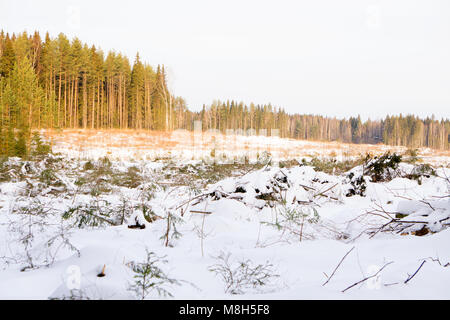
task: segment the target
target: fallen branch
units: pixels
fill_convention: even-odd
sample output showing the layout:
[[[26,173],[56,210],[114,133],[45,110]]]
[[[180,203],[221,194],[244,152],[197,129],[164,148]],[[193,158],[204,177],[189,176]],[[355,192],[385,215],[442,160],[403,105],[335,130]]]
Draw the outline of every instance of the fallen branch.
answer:
[[[393,223],[406,224],[428,224],[428,222],[422,221],[405,221],[398,219],[392,219],[392,220],[383,225],[379,228],[378,227],[377,231],[373,233],[370,237],[371,238],[372,238],[386,227],[391,224]],[[405,226],[405,228],[400,231],[402,231],[407,228]],[[398,225],[397,226],[398,228]]]
[[[439,257],[436,258],[430,257],[426,258],[421,260],[425,260],[430,259],[434,262],[437,262],[440,266],[444,267],[448,267],[450,266],[450,262],[449,262],[445,264],[441,263],[440,259],[439,258]]]
[[[352,288],[368,280],[377,276],[384,268],[393,263],[395,263],[392,261],[386,264],[381,268],[373,275],[365,278],[355,283],[343,290],[342,289],[342,293],[343,293]]]
[[[338,200],[337,198],[333,197],[332,197],[325,195],[325,193],[333,189],[337,186],[338,186],[338,183],[336,183],[336,184],[326,189],[325,191],[321,192],[318,193],[313,196],[314,197],[320,196],[327,197],[328,197],[334,200]]]
[[[210,194],[203,194],[199,195],[186,201],[174,209],[177,210],[183,207],[187,204],[188,204],[193,201],[200,198],[205,197],[206,197]],[[170,209],[172,209],[171,207]]]
[[[408,283],[409,281],[415,277],[415,276],[426,262],[426,260],[424,260],[420,266],[415,272],[412,276],[410,276],[405,280],[404,284]]]
[[[200,211],[192,210],[189,212],[194,213],[195,213],[207,215],[211,215],[212,213],[213,212]]]
[[[394,283],[384,284],[384,286],[387,286],[385,287],[396,285],[400,283],[396,282]]]
[[[297,184],[302,187],[307,191],[309,190],[316,191],[316,189],[312,187],[307,186],[302,184]]]
[[[343,257],[340,261],[339,263],[334,270],[331,275],[327,280],[322,286],[325,286],[331,279],[334,275],[337,270],[347,256],[355,247],[352,247]]]
[[[447,196],[433,196],[431,197],[441,199],[448,198],[450,197],[450,195],[445,195]]]
[[[435,210],[435,209],[428,201],[422,200],[416,200],[418,201],[429,206],[434,212]],[[414,199],[408,197],[397,195],[393,195],[396,197],[412,201],[414,201]]]

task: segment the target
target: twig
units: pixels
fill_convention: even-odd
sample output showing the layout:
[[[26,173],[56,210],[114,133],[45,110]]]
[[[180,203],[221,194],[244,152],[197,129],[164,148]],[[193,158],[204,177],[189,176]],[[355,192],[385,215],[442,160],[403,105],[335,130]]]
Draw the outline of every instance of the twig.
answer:
[[[307,191],[309,190],[316,191],[316,189],[312,187],[307,186],[302,184],[297,184],[302,187]]]
[[[450,266],[450,262],[446,263],[445,265],[441,263],[440,259],[439,258],[439,257],[436,258],[430,257],[423,259],[420,260],[425,260],[430,259],[434,262],[438,262],[439,265],[443,267],[448,267]]]
[[[435,211],[435,209],[428,201],[422,200],[417,200],[420,202],[427,205],[434,211]],[[414,201],[414,200],[408,197],[403,196],[399,195],[395,195],[394,193],[394,196],[400,198],[412,201]]]
[[[337,182],[336,184],[328,188],[324,191],[318,193],[314,195],[314,197],[319,196],[324,196],[326,197],[325,193],[335,188],[338,184]],[[332,198],[331,196],[330,198]]]
[[[100,216],[94,214],[90,212],[87,211],[83,213],[87,214],[93,216],[93,217],[98,219],[109,224],[113,226],[116,226],[116,223],[113,222]]]
[[[384,286],[387,286],[385,287],[399,284],[400,283],[396,282],[394,283],[384,284]]]
[[[445,195],[447,196],[433,196],[431,197],[441,199],[448,198],[450,197],[450,195]]]
[[[428,224],[428,222],[422,221],[406,221],[399,219],[392,219],[392,220],[383,225],[379,228],[378,228],[376,232],[375,232],[369,237],[372,238],[390,224],[395,223],[404,224],[402,223],[409,224]]]
[[[327,280],[322,286],[325,286],[331,279],[334,275],[337,270],[347,256],[355,247],[352,247],[343,257],[340,261],[339,263],[334,270],[331,275]]]
[[[365,278],[355,283],[343,290],[342,289],[342,293],[343,293],[357,285],[368,280],[369,279],[376,277],[384,268],[393,263],[395,263],[392,261],[386,264],[379,270],[373,275]]]
[[[198,199],[199,198],[206,197],[209,195],[207,194],[202,194],[197,196],[193,198],[192,198],[175,208],[175,210],[177,210],[181,208],[185,205],[188,204],[194,200]],[[171,209],[170,207],[169,209]]]
[[[192,210],[189,212],[194,213],[195,213],[207,215],[211,215],[212,213],[213,212],[200,211]]]
[[[426,260],[424,260],[420,266],[415,272],[412,276],[410,276],[405,280],[404,284],[408,283],[413,277],[414,279],[414,277],[426,262]]]

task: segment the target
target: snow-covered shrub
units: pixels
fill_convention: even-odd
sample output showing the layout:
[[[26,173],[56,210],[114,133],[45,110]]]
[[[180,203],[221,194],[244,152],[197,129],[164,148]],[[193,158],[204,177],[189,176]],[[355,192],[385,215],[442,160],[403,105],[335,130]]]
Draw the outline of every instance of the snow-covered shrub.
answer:
[[[51,185],[55,183],[56,181],[56,184],[61,185],[60,181],[58,181],[52,169],[44,169],[46,170],[41,171],[39,175],[39,181],[47,185]]]
[[[402,156],[388,153],[378,157],[372,157],[371,155],[367,155],[364,165],[353,168],[347,175],[346,182],[351,186],[348,190],[346,196],[349,197],[356,195],[365,196],[367,186],[367,182],[388,182],[396,178],[404,178],[417,181],[419,185],[422,184],[423,178],[429,178],[432,176],[436,176],[436,170],[428,164],[419,164],[415,165],[402,163]]]
[[[266,225],[272,226],[283,232],[285,231],[297,237],[301,242],[304,236],[304,232],[305,224],[314,224],[319,223],[320,217],[317,211],[314,207],[310,206],[288,206],[285,204],[276,208],[276,215],[275,222],[262,222]]]
[[[354,168],[347,174],[346,181],[351,187],[347,190],[346,196],[349,197],[356,195],[365,196],[367,185],[367,181],[376,182],[385,182],[390,181],[395,178],[401,176],[401,172],[399,170],[399,165],[402,159],[402,156],[388,152],[382,155],[373,157],[373,156],[369,154],[365,157],[363,165]]]
[[[109,158],[105,157],[95,162],[89,161],[84,164],[82,168],[84,172],[80,172],[77,177],[75,184],[78,188],[78,192],[85,194],[89,194],[93,196],[98,196],[102,194],[112,192],[111,180],[112,182],[112,176],[114,172],[112,164]]]
[[[94,170],[95,168],[95,166],[93,162],[89,160],[89,161],[86,162],[83,166],[83,170],[86,171]]]
[[[194,190],[206,187],[209,184],[216,183],[224,179],[232,176],[241,175],[253,170],[261,168],[263,165],[259,163],[248,164],[238,163],[211,163],[199,162],[201,163],[191,164],[177,165],[170,163],[163,167],[160,172],[163,176],[165,180],[171,180],[171,185],[182,186],[187,186]]]
[[[350,183],[351,187],[348,191],[346,195],[348,197],[355,196],[353,195],[365,196],[366,189],[367,187],[367,183],[365,177],[362,175],[357,175],[353,172],[350,172],[347,177],[349,183]]]
[[[51,206],[52,205],[42,203],[37,199],[30,200],[29,203],[14,209],[14,218],[10,221],[8,229],[10,239],[19,246],[13,252],[13,257],[8,258],[8,261],[14,261],[19,264],[23,265],[22,270],[33,269],[53,264],[59,253],[66,248],[70,252],[75,252],[79,255],[79,251],[70,241],[70,237],[71,233],[70,226],[60,219]]]
[[[209,267],[209,271],[214,273],[221,278],[225,285],[225,293],[236,295],[245,294],[248,290],[263,291],[263,288],[273,285],[273,280],[279,277],[273,265],[268,262],[263,264],[253,265],[252,260],[245,260],[235,263],[230,262],[231,253],[222,253],[217,257],[218,263]]]
[[[450,209],[448,201],[444,199],[420,200],[406,199],[400,201],[395,212],[389,212],[390,221],[385,220],[379,225],[367,229],[366,232],[372,236],[382,232],[388,232],[396,234],[422,236],[442,231],[450,226]],[[384,212],[380,209],[377,213],[386,215],[388,212]]]
[[[139,186],[140,192],[138,198],[138,203],[134,202],[131,214],[129,216],[127,219],[128,227],[131,229],[145,229],[148,224],[156,221],[163,218],[156,214],[153,208],[153,204],[150,202],[154,199],[157,192],[164,190],[164,187],[161,187],[155,183],[151,182]]]
[[[182,235],[177,229],[177,225],[184,222],[184,220],[168,211],[166,216],[164,219],[166,224],[166,228],[164,233],[161,237],[160,239],[164,241],[164,244],[166,247],[173,246],[173,245],[172,241],[175,240],[180,239]]]
[[[45,194],[49,193],[54,195],[59,194],[65,193],[68,191],[68,187],[64,181],[59,177],[55,169],[49,167],[39,172],[38,179],[39,183],[36,183],[28,181],[27,182],[29,185],[29,189],[39,194]]]
[[[22,181],[26,172],[24,172],[24,165],[23,161],[19,158],[3,158],[0,162],[0,182],[13,182]]]
[[[264,200],[268,206],[273,207],[277,205],[285,203],[285,192],[289,189],[290,185],[288,178],[281,170],[275,174],[267,179],[263,188],[262,183],[259,187],[253,188],[256,193],[255,199],[259,200]],[[235,193],[238,193],[241,186],[236,189]]]
[[[403,154],[403,158],[402,156],[404,162],[414,164],[419,161],[419,150],[417,149],[409,149]]]
[[[290,168],[295,166],[299,166],[301,164],[295,159],[290,159],[292,160],[279,161],[279,167],[282,168]]]
[[[418,164],[420,165],[415,165],[412,171],[404,176],[404,177],[409,179],[418,181],[418,184],[421,185],[424,177],[426,178],[430,178],[432,176],[436,176],[436,170],[433,168],[428,164]]]
[[[339,161],[334,158],[320,158],[314,157],[309,161],[303,158],[302,161],[301,166],[309,166],[313,167],[315,171],[322,172],[329,174],[340,174],[348,171],[358,165],[363,163],[364,159],[360,158],[353,160],[349,160]]]
[[[341,201],[343,197],[341,183],[338,177],[329,175],[322,172],[315,172],[313,168],[305,166],[297,166],[283,169],[273,167],[269,167],[257,170],[250,171],[238,177],[231,177],[209,187],[203,198],[197,200],[193,205],[198,205],[207,198],[216,201],[225,198],[241,202],[250,207],[261,210],[266,207],[274,208],[278,206],[287,204],[292,205],[319,205],[322,203],[330,201]]]
[[[150,294],[155,291],[160,296],[167,296],[172,297],[172,294],[168,291],[167,287],[171,285],[180,285],[179,281],[175,279],[169,278],[167,274],[161,269],[160,264],[166,264],[168,261],[163,257],[159,257],[153,252],[146,250],[146,261],[139,263],[132,262],[128,264],[133,271],[135,281],[127,288],[134,293],[137,299],[143,300]]]
[[[137,167],[133,166],[128,168],[126,172],[119,172],[112,174],[111,184],[116,186],[120,186],[130,188],[136,188],[143,183],[143,178],[141,170]]]
[[[96,161],[86,161],[79,169],[78,167],[79,172],[76,178],[75,184],[78,188],[78,192],[85,194],[89,194],[93,196],[98,196],[106,193],[110,193],[119,188],[124,187],[132,189],[139,188],[145,181],[146,179],[143,168],[136,166],[124,167],[117,163],[113,163],[106,157]]]
[[[112,191],[112,187],[111,186],[107,181],[101,180],[94,184],[89,194],[94,197],[97,197],[103,194],[107,194],[111,192]]]
[[[392,153],[388,152],[380,156],[371,157],[371,155],[367,155],[364,165],[363,175],[370,177],[372,182],[379,182],[390,181],[398,175],[397,171],[399,164],[402,160],[402,156],[395,154],[397,153],[390,154]]]
[[[71,221],[73,225],[79,228],[92,227],[98,227],[115,226],[123,224],[125,220],[129,218],[133,211],[133,209],[126,200],[123,200],[121,204],[113,206],[106,200],[94,200],[89,203],[84,203],[68,209],[61,215],[63,219]]]

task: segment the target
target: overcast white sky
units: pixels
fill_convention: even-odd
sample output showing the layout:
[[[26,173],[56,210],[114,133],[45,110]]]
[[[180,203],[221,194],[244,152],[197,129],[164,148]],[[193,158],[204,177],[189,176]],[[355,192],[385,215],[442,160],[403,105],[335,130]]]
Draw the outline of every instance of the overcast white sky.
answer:
[[[414,113],[423,116],[434,114],[438,117],[450,117],[450,0],[305,0],[301,1],[229,0],[225,1],[203,0],[127,1],[103,0],[77,0],[69,1],[39,0],[0,0],[0,27],[9,32],[34,31],[49,32],[54,38],[60,31],[106,50],[114,49],[129,56],[132,63],[137,50],[143,59],[153,65],[163,64],[167,67],[173,92],[186,99],[190,108],[197,110],[204,104],[209,104],[215,99],[233,99],[246,102],[267,103],[283,107],[290,112],[321,114],[340,117],[360,114],[364,117],[379,118],[387,114]]]

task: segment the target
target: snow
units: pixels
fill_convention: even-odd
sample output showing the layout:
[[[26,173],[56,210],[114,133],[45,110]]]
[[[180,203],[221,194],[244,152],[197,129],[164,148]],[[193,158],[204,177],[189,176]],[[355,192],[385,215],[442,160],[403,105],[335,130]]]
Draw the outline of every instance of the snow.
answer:
[[[74,274],[80,273],[81,298],[100,299],[133,299],[137,297],[128,288],[135,279],[130,264],[145,261],[146,249],[166,258],[169,263],[159,265],[172,278],[179,280],[181,284],[166,287],[176,299],[450,299],[450,267],[444,266],[450,262],[450,231],[448,227],[450,212],[449,183],[450,170],[444,167],[437,170],[437,176],[423,179],[422,184],[399,176],[388,182],[367,183],[366,196],[345,197],[348,186],[346,175],[334,176],[303,166],[284,168],[269,166],[245,174],[226,178],[207,186],[192,190],[187,185],[161,186],[157,182],[168,181],[165,162],[139,161],[113,161],[111,167],[119,173],[136,166],[146,178],[137,188],[111,185],[111,191],[95,195],[81,191],[76,181],[87,161],[62,159],[55,170],[57,179],[63,182],[65,192],[58,192],[47,186],[41,186],[38,177],[45,167],[45,163],[23,163],[18,159],[10,159],[8,164],[16,178],[0,183],[0,299],[38,299],[67,298],[72,295],[68,285]],[[225,293],[223,281],[208,269],[216,263],[221,252],[230,253],[232,264],[247,259],[254,264],[272,263],[279,277],[266,286],[234,297]],[[46,241],[64,226],[71,243],[79,252],[66,247],[50,252],[56,256],[53,263],[21,271],[25,264],[23,240],[24,224],[20,232],[15,227],[29,217],[16,211],[22,206],[28,208],[48,208],[50,212],[33,218],[47,225],[43,228],[35,227],[32,252],[42,259],[47,254]],[[62,213],[79,205],[106,201],[105,209],[113,209],[121,205],[123,199],[127,199],[131,211],[124,224],[79,228],[73,225],[76,218],[62,219]],[[400,232],[371,232],[388,221],[383,211],[407,215],[402,220],[421,220],[431,231],[423,236],[412,235],[421,227],[413,225]],[[284,223],[285,229],[279,230],[273,225],[283,220],[282,210],[300,210],[305,217],[300,240],[298,225],[290,221]],[[176,225],[181,237],[170,241],[171,246],[165,247],[162,238],[166,229],[168,211],[183,222]],[[346,288],[368,276],[392,260],[374,281],[367,281],[342,293]],[[141,208],[144,202],[160,218],[152,223],[144,219]],[[343,256],[354,247],[327,284],[323,285]],[[426,263],[411,281],[405,284],[405,280],[417,270],[425,258]],[[146,229],[129,229],[137,219]],[[400,171],[412,170],[411,165],[401,164]],[[161,299],[153,291],[147,299]],[[189,163],[173,160],[175,167]],[[105,277],[97,277],[105,265]],[[146,190],[150,190],[151,197],[143,199]],[[350,172],[361,173],[361,168],[355,168]],[[199,165],[199,161],[191,161],[191,165]],[[314,222],[315,212],[320,220]],[[375,210],[377,214],[366,214]],[[19,172],[27,178],[20,178]]]
[[[352,144],[341,143],[336,141],[332,142],[310,141],[281,138],[277,136],[245,135],[238,131],[225,134],[214,131],[209,131],[200,133],[183,130],[177,130],[173,132],[157,133],[146,131],[124,130],[67,130],[58,131],[50,130],[40,130],[46,139],[51,142],[53,151],[64,155],[70,158],[85,159],[100,159],[106,156],[112,159],[123,161],[138,160],[175,159],[179,161],[217,160],[238,161],[247,157],[250,161],[254,161],[266,151],[270,153],[274,161],[289,159],[302,158],[309,160],[314,157],[320,158],[333,157],[340,161],[355,159],[369,152],[373,154],[382,154],[388,151],[403,154],[408,148],[399,146]],[[420,148],[419,153],[425,162],[438,166],[448,164],[450,160],[450,153],[446,150],[438,152],[428,148]],[[215,157],[210,156],[213,149],[215,153]]]

